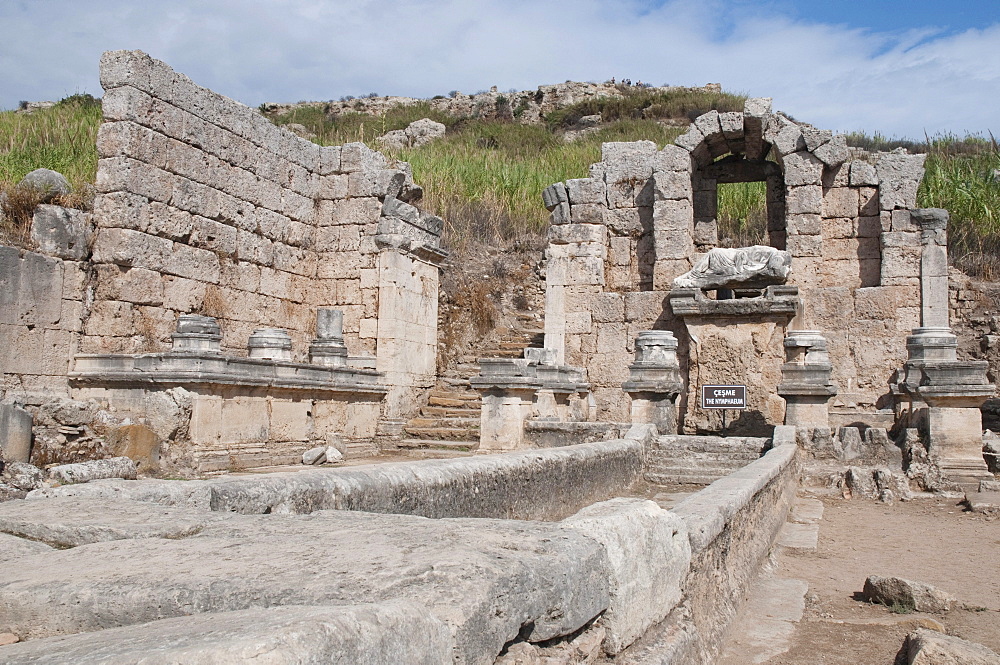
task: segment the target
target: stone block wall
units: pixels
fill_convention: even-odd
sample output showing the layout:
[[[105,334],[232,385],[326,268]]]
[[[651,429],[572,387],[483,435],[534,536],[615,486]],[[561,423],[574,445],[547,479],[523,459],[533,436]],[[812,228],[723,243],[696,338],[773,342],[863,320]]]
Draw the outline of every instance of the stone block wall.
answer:
[[[385,157],[360,143],[323,148],[274,125],[256,111],[199,86],[181,74],[139,52],[109,52],[101,62],[105,121],[97,137],[100,156],[97,184],[100,192],[95,203],[97,295],[82,343],[83,352],[133,352],[163,349],[177,313],[196,311],[216,317],[223,327],[223,349],[239,353],[255,326],[287,327],[293,338],[295,358],[304,358],[318,305],[336,307],[345,311],[345,337],[352,352],[376,352],[374,335],[361,336],[362,320],[369,330],[377,316],[377,283],[361,279],[362,271],[374,271],[380,249],[375,241],[386,200],[404,195],[413,184],[407,164],[389,165]]]
[[[316,337],[317,309],[331,308],[343,311],[343,336],[354,366],[380,370],[390,391],[374,418],[397,424],[417,410],[419,393],[435,381],[438,276],[445,253],[439,248],[443,222],[412,205],[421,196],[407,163],[395,163],[361,143],[321,147],[276,126],[258,112],[201,86],[140,51],[105,52],[100,65],[104,120],[98,135],[97,194],[83,243],[72,237],[73,255],[45,250],[52,257],[0,247],[2,371],[2,400],[36,404],[54,396],[72,397],[73,357],[80,354],[135,354],[169,352],[179,315],[194,313],[214,317],[222,329],[221,351],[227,356],[246,357],[248,337],[258,328],[286,328],[292,339],[291,361],[308,362],[309,343]],[[250,444],[262,438],[236,433],[208,437],[218,443],[234,437]],[[310,416],[319,429],[349,425],[324,422],[319,405]],[[274,414],[273,395],[259,395],[266,411]],[[270,423],[259,430],[281,439]],[[287,440],[323,440],[323,433]],[[362,414],[368,441],[371,413]],[[44,229],[49,246],[60,239]],[[318,405],[330,396],[316,395]]]
[[[753,181],[767,182],[769,244],[792,254],[792,271],[788,283],[797,286],[804,306],[791,327],[820,330],[829,340],[839,394],[832,406],[869,412],[883,405],[892,372],[906,360],[905,336],[920,323],[920,233],[909,217],[923,173],[923,154],[850,152],[843,137],[796,122],[770,109],[770,99],[750,99],[742,112],[706,113],[691,124],[688,131],[662,150],[650,141],[603,144],[602,161],[590,167],[590,177],[554,184],[543,195],[551,216],[547,254],[546,346],[557,350],[559,361],[587,368],[603,420],[626,419],[628,401],[618,388],[626,378],[635,336],[644,329],[672,330],[680,341],[679,355],[684,376],[689,379],[690,345],[698,343],[664,302],[674,280],[718,243],[717,218],[718,184]],[[746,383],[764,380],[763,393],[775,393],[777,372],[765,371],[748,376]],[[781,423],[780,407],[760,405],[769,424]],[[781,349],[776,348],[772,360],[780,365]]]
[[[20,250],[13,247],[0,246],[0,367],[3,373],[3,381],[0,385],[0,399],[35,405],[49,397],[67,394],[66,378],[73,355],[77,351],[86,294],[87,268],[85,263]]]

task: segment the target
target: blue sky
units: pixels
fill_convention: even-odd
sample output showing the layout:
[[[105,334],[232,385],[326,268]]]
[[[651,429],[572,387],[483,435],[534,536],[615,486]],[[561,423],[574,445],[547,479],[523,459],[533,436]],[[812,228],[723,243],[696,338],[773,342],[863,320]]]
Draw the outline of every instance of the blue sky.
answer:
[[[4,0],[0,5],[0,108],[14,108],[20,100],[56,99],[79,91],[100,95],[97,67],[101,51],[122,48],[144,50],[206,86],[248,104],[332,99],[371,92],[427,97],[453,90],[530,89],[546,83],[626,77],[656,84],[697,85],[718,81],[727,90],[774,98],[774,107],[822,128],[915,137],[928,133],[1000,131],[1000,1],[892,2],[829,0],[396,0],[156,0]]]

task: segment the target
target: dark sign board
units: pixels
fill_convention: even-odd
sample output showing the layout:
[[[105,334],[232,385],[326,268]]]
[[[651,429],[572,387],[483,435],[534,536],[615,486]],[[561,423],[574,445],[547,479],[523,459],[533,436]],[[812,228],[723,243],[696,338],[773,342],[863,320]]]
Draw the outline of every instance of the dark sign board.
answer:
[[[701,402],[702,409],[747,409],[746,392],[746,387],[743,385],[702,385]]]

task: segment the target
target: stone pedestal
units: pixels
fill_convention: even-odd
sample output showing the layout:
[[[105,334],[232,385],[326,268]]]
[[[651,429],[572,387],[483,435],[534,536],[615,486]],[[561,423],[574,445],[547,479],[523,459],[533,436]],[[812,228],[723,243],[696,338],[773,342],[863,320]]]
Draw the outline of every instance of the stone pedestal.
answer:
[[[221,330],[216,320],[212,317],[189,314],[179,316],[176,331],[172,336],[172,353],[221,353]]]
[[[252,359],[291,360],[291,354],[292,340],[286,330],[278,328],[258,328],[252,333],[247,342],[248,356]]]
[[[346,366],[348,353],[343,336],[343,314],[342,310],[320,308],[317,312],[317,338],[312,341],[309,348],[310,363],[329,366]]]
[[[930,452],[936,456],[943,475],[957,483],[978,485],[979,480],[993,478],[983,456],[982,418],[981,407],[985,400],[995,395],[995,386],[987,380],[988,363],[984,361],[963,362],[951,361],[930,361],[922,367],[925,380],[917,392],[927,406],[926,423]]]
[[[829,429],[829,400],[838,392],[831,380],[832,367],[827,349],[827,340],[816,330],[797,330],[787,332],[784,342],[786,361],[781,368],[782,381],[776,390],[786,401],[784,424],[806,429]]]
[[[531,417],[536,393],[542,387],[542,383],[535,375],[535,366],[526,360],[500,359],[480,359],[480,374],[470,380],[471,387],[481,393],[482,399],[479,452],[498,452],[522,449],[526,446],[524,434],[524,424]]]
[[[631,423],[636,424],[653,424],[661,434],[677,434],[677,412],[676,401],[683,388],[677,356],[677,341],[671,331],[643,331],[637,336],[635,344],[635,360],[629,367],[630,377],[622,386],[631,398]]]
[[[482,403],[479,452],[492,452],[522,449],[532,446],[525,436],[525,423],[530,419],[546,423],[582,422],[590,419],[590,410],[586,408],[589,386],[581,369],[569,366],[554,364],[555,353],[544,349],[527,349],[523,359],[479,359],[480,374],[470,380],[471,387],[482,394]]]

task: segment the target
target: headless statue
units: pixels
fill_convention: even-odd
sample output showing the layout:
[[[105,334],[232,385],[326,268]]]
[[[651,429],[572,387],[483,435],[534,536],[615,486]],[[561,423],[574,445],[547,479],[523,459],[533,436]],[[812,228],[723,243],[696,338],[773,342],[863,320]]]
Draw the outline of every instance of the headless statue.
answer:
[[[787,252],[767,246],[756,245],[744,248],[713,248],[696,263],[690,271],[674,279],[673,284],[674,288],[696,288],[702,290],[748,288],[762,288],[770,285],[784,284],[787,279],[791,265],[791,255]]]

